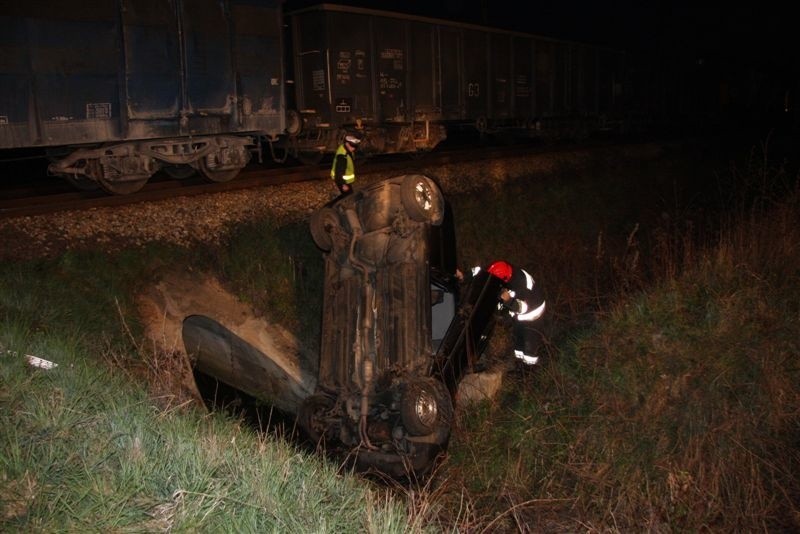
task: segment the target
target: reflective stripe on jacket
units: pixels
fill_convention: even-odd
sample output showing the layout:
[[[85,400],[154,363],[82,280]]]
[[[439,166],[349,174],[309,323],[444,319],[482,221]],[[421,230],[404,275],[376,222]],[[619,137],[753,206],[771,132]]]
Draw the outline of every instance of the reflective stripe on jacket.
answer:
[[[519,321],[532,321],[536,320],[542,316],[545,310],[545,303],[541,289],[536,284],[532,276],[526,270],[519,268],[514,268],[511,280],[507,285],[509,292],[515,300],[515,305],[513,310],[509,310],[509,313]]]
[[[346,168],[342,176],[342,180],[349,185],[355,181],[355,169],[353,157],[346,149],[342,143],[337,149],[335,153],[331,169],[331,178],[335,180],[336,178],[336,172],[337,162],[340,156],[344,156],[346,159]]]

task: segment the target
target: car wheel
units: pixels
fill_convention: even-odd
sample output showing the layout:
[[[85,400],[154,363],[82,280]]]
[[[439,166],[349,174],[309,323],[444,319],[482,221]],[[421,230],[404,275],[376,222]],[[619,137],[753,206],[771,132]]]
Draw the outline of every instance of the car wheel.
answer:
[[[444,431],[444,436],[448,434],[453,415],[453,407],[449,393],[444,384],[437,380],[429,378],[412,381],[407,385],[401,397],[401,416],[403,424],[408,433],[413,436],[423,436],[439,431]]]
[[[332,229],[340,226],[340,219],[338,214],[333,208],[325,207],[312,214],[309,225],[313,240],[320,249],[326,252],[331,250],[333,243],[331,233]]]
[[[311,441],[318,443],[329,432],[330,428],[326,421],[327,416],[333,407],[334,403],[330,397],[320,394],[316,394],[308,397],[304,400],[299,409],[297,419],[300,426],[306,433]]]
[[[422,175],[407,175],[401,185],[401,197],[403,206],[411,219],[420,222],[428,222],[434,225],[440,225],[444,216],[444,200],[441,191],[431,179]]]

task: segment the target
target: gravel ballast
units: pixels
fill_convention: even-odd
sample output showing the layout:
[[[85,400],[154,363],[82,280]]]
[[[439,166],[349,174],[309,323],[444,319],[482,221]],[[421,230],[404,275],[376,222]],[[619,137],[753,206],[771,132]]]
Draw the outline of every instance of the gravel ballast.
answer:
[[[111,252],[145,245],[152,242],[164,242],[187,247],[202,243],[217,244],[237,224],[269,217],[280,225],[302,221],[335,196],[336,191],[330,179],[196,196],[184,196],[167,200],[79,211],[65,211],[52,214],[0,219],[0,257],[3,261],[56,257],[70,250],[100,249]],[[660,148],[652,143],[622,147],[568,151],[549,154],[538,153],[520,157],[413,169],[407,173],[427,175],[437,181],[446,195],[460,194],[486,187],[498,187],[508,181],[524,177],[543,178],[564,170],[584,168],[604,160],[654,158],[660,153]],[[390,176],[374,173],[361,173],[358,181],[364,185]]]

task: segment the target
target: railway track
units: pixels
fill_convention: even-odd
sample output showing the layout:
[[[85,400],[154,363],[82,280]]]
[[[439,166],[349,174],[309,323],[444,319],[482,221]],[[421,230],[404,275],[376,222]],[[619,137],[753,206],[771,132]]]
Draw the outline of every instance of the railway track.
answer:
[[[153,179],[140,191],[127,195],[110,195],[101,190],[85,191],[70,189],[67,183],[54,179],[46,185],[34,186],[30,185],[0,190],[0,219],[45,214],[71,210],[85,210],[102,207],[115,207],[180,197],[211,194],[297,182],[329,179],[330,162],[326,161],[315,166],[289,165],[270,167],[256,164],[248,166],[232,181],[220,183],[209,183],[199,176],[178,180],[161,177]],[[557,149],[527,144],[492,147],[460,147],[441,149],[413,159],[404,154],[365,158],[358,162],[358,172],[361,177],[374,173],[409,173],[421,169],[471,161],[511,158],[537,151],[552,151]]]

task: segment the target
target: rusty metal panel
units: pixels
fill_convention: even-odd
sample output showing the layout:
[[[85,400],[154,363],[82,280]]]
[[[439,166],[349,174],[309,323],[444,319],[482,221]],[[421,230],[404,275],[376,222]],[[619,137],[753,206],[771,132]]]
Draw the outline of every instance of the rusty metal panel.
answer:
[[[584,73],[584,59],[583,48],[579,46],[571,46],[569,48],[569,54],[570,60],[568,65],[569,71],[568,80],[569,88],[568,92],[570,99],[567,105],[568,114],[572,115],[584,112]]]
[[[490,55],[489,64],[491,75],[490,84],[488,88],[490,92],[490,100],[489,117],[497,119],[508,119],[512,113],[512,94],[511,90],[512,74],[512,59],[511,36],[502,34],[490,34]]]
[[[32,111],[33,82],[30,70],[30,58],[27,43],[27,22],[23,16],[8,14],[0,14],[0,23],[5,30],[0,33],[0,147],[6,148],[31,145],[37,137],[37,125],[35,121],[29,123],[29,117],[36,118]]]
[[[432,354],[430,323],[431,317],[430,301],[419,297],[428,291],[430,286],[427,270],[417,262],[403,262],[389,265],[376,273],[374,282],[376,293],[380,296],[376,319],[377,343],[376,370],[406,367],[419,360],[421,356]],[[363,296],[365,281],[359,272],[341,279],[341,269],[330,257],[326,261],[326,291],[323,304],[323,322],[325,329],[320,351],[319,382],[327,386],[347,386],[351,384],[355,373],[353,353],[363,314],[373,312],[366,309]],[[414,257],[425,258],[429,247],[425,240],[415,236],[417,240]]]
[[[535,44],[535,113],[536,117],[549,116],[555,114],[554,98],[556,73],[555,75],[556,67],[555,46],[552,42],[537,40]]]
[[[444,119],[461,119],[465,115],[462,103],[462,78],[464,74],[462,67],[462,35],[460,30],[443,27],[439,27],[439,39],[438,48],[441,77],[439,90],[440,90],[442,114]]]
[[[471,119],[488,116],[489,112],[489,99],[488,36],[485,32],[474,30],[465,30],[464,35],[464,77],[463,88],[465,95],[466,118]]]
[[[347,386],[354,377],[354,346],[360,326],[360,319],[363,312],[362,305],[363,280],[358,274],[342,279],[340,277],[340,268],[334,258],[325,257],[325,285],[326,289],[323,299],[323,309],[322,324],[326,325],[320,348],[319,373],[319,383],[330,386]]]
[[[565,43],[557,43],[555,47],[555,57],[554,82],[553,105],[553,112],[555,116],[563,116],[568,112],[571,99],[571,87],[569,77],[571,73],[571,51],[569,45]]]
[[[297,103],[300,111],[318,117],[323,124],[337,126],[376,119],[376,99],[378,92],[378,85],[374,62],[376,61],[371,35],[375,17],[339,10],[313,9],[292,14]],[[387,48],[396,49],[394,44],[387,43]],[[387,84],[391,75],[387,72]]]
[[[438,97],[438,78],[436,70],[434,42],[435,30],[430,24],[410,23],[408,29],[409,63],[409,78],[414,82],[409,84],[411,107],[415,116],[433,119],[438,117],[440,113],[440,101]]]
[[[514,37],[512,41],[513,59],[513,87],[512,114],[519,119],[529,119],[533,117],[534,95],[534,76],[533,51],[531,39],[523,37]]]
[[[330,52],[329,65],[332,88],[332,116],[335,124],[351,124],[359,120],[374,120],[373,95],[373,84],[374,76],[372,64],[374,59],[370,42],[370,20],[368,16],[352,13],[328,12],[330,30],[328,43]]]
[[[98,134],[116,136],[114,120],[119,114],[116,43],[118,32],[113,2],[91,2],[88,6],[76,0],[68,0],[55,6],[40,2],[26,2],[4,8],[2,17],[3,35],[0,39],[0,110],[0,148],[49,145],[60,142],[84,142],[96,139]],[[88,7],[92,11],[79,18],[75,13],[85,13]]]
[[[596,114],[598,109],[597,76],[597,50],[590,47],[581,47],[581,90],[580,92],[581,104],[580,108],[582,112]]]
[[[592,66],[594,57],[591,50],[587,46],[575,45],[570,47],[570,55],[571,59],[570,66],[571,72],[569,77],[571,101],[569,104],[569,110],[571,114],[583,114],[594,113],[595,109],[594,104],[594,89],[593,84],[594,78],[594,74]]]
[[[373,22],[373,31],[375,46],[376,76],[376,86],[378,109],[378,119],[388,121],[405,121],[411,118],[407,116],[408,110],[408,99],[407,92],[408,68],[406,23],[402,20],[380,17],[374,17]],[[422,80],[414,79],[413,84],[425,82]]]
[[[598,50],[598,65],[597,69],[598,73],[597,81],[598,91],[598,112],[602,114],[606,114],[610,115],[618,112],[622,104],[621,93],[621,89],[624,76],[624,54],[618,51],[612,50]]]
[[[379,336],[376,362],[378,369],[403,368],[411,368],[417,362],[432,354],[432,346],[430,326],[431,316],[431,304],[429,299],[419,297],[429,291],[430,285],[427,268],[411,261],[392,265],[377,274],[376,287],[378,294],[385,296],[378,310],[378,330]],[[423,258],[427,257],[427,243],[423,240],[419,240],[418,255]]]
[[[230,115],[233,111],[235,88],[233,76],[232,53],[231,22],[226,4],[217,0],[193,0],[182,3],[181,18],[181,26],[185,58],[186,112],[202,115]]]
[[[234,61],[238,90],[242,103],[241,129],[250,131],[257,130],[275,133],[283,132],[285,128],[285,99],[284,94],[282,20],[278,4],[273,5],[243,0],[232,2],[231,15],[235,31],[234,52]]]
[[[123,44],[124,56],[126,103],[126,118],[130,120],[141,119],[169,119],[178,118],[184,106],[182,90],[182,75],[184,68],[181,61],[178,16],[171,3],[164,0],[126,0],[122,14],[124,40]]]
[[[275,0],[142,0],[56,0],[25,2],[8,6],[0,16],[5,31],[0,36],[0,148],[12,148],[96,143],[181,135],[260,130],[278,133],[283,130],[280,23],[281,3]],[[245,90],[252,94],[251,118],[257,116],[255,110],[270,109],[268,121],[248,120],[243,95]],[[243,34],[234,34],[238,26],[232,22],[231,11],[241,21],[253,19],[248,29],[242,22]],[[269,47],[258,51],[261,61],[245,47],[270,43]],[[254,34],[264,39],[252,40]]]
[[[330,79],[328,69],[327,28],[327,19],[322,11],[309,11],[292,16],[292,25],[295,77],[295,87],[296,103],[299,109],[312,111],[330,121]]]

